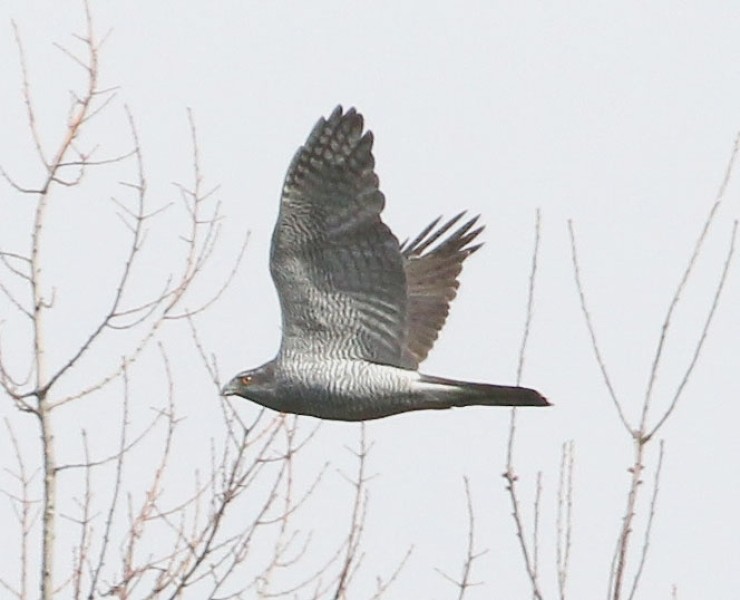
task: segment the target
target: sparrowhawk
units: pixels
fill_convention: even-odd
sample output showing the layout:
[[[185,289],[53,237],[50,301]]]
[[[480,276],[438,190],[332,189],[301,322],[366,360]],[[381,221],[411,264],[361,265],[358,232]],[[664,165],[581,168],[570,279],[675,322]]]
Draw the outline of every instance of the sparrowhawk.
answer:
[[[282,310],[282,342],[276,357],[262,366],[239,373],[221,390],[224,395],[238,395],[278,411],[346,421],[369,420],[414,410],[474,405],[497,406],[548,406],[547,400],[534,389],[458,381],[419,373],[418,366],[426,357],[445,322],[451,301],[455,298],[463,261],[480,247],[478,217],[463,219],[464,212],[441,224],[438,217],[413,240],[401,244],[380,218],[385,202],[374,167],[373,134],[363,130],[363,117],[352,108],[344,113],[340,105],[327,119],[321,118],[291,162],[283,187],[279,216],[272,237],[270,267]]]

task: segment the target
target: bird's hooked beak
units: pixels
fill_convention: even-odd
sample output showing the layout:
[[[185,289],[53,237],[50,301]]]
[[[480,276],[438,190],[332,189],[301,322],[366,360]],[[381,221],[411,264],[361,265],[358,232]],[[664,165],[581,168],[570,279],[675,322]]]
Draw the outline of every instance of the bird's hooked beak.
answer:
[[[239,382],[237,377],[231,379],[228,383],[223,386],[221,390],[221,395],[224,396],[234,395],[238,394],[239,388]]]

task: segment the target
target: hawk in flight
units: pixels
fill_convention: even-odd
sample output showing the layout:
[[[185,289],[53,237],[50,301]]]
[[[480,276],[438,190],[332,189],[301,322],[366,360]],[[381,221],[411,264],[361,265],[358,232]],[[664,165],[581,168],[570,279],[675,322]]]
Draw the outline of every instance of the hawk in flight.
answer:
[[[363,131],[363,117],[352,108],[345,112],[339,105],[327,119],[321,118],[293,159],[283,185],[279,216],[272,236],[270,267],[282,310],[282,341],[277,357],[263,365],[237,374],[222,390],[222,395],[238,395],[274,410],[335,420],[356,421],[375,419],[409,411],[474,405],[497,406],[548,406],[546,399],[533,389],[459,381],[418,373],[418,365],[426,358],[447,318],[450,303],[455,297],[463,261],[480,247],[478,217],[463,220],[463,212],[441,225],[438,217],[412,241],[401,244],[380,218],[385,202],[374,167],[372,131]]]

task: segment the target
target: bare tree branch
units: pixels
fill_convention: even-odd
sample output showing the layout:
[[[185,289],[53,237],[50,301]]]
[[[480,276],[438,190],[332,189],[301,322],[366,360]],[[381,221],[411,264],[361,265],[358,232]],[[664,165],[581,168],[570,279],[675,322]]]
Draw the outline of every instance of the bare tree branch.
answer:
[[[367,509],[368,495],[365,487],[367,480],[365,473],[367,455],[372,447],[367,444],[365,423],[360,423],[360,442],[358,451],[353,451],[357,459],[358,465],[358,472],[354,479],[345,478],[355,487],[354,501],[349,532],[344,545],[344,556],[333,596],[334,600],[339,600],[345,598],[352,578],[361,564],[363,557],[359,552],[365,521],[365,513]]]
[[[731,178],[740,146],[740,134],[737,134],[725,172],[714,202],[710,210],[699,235],[690,258],[671,301],[662,325],[646,388],[645,397],[642,409],[641,424],[641,430],[646,428],[648,414],[651,403],[653,390],[670,326],[673,313],[692,273],[703,248],[708,233],[715,219],[716,214],[724,198],[726,190]],[[691,370],[693,366],[689,370],[689,376]],[[672,407],[668,412],[672,412]]]
[[[566,600],[566,588],[570,559],[573,509],[573,470],[575,459],[575,451],[573,442],[569,441],[562,445],[557,507],[557,531],[556,556],[559,596],[561,600]]]
[[[638,565],[632,584],[631,590],[628,599],[633,600],[637,591],[640,580],[645,566],[651,539],[652,528],[656,512],[657,501],[662,470],[664,454],[664,443],[661,439],[659,446],[659,455],[654,477],[653,486],[653,492],[650,504],[650,508],[645,529],[640,559]]]
[[[435,569],[439,574],[458,588],[458,600],[463,600],[468,589],[482,584],[482,582],[472,582],[470,578],[474,561],[488,552],[488,550],[478,551],[475,550],[475,519],[468,477],[464,477],[464,483],[468,515],[468,539],[466,557],[463,564],[461,576],[459,580],[448,575],[439,568]]]
[[[532,589],[533,597],[537,600],[543,600],[539,585],[536,564],[527,543],[525,529],[520,507],[520,500],[518,496],[516,484],[518,480],[518,476],[515,471],[513,454],[516,429],[516,408],[511,408],[509,432],[507,447],[506,470],[503,475],[506,481],[506,489],[510,499],[517,537],[524,564]],[[523,370],[524,360],[531,323],[533,316],[534,297],[539,250],[540,232],[540,214],[538,209],[535,224],[535,236],[531,270],[530,272],[525,322],[522,343],[520,348],[519,361],[517,372],[517,384],[519,384]]]
[[[603,380],[613,404],[622,423],[626,430],[632,435],[632,430],[626,417],[608,373],[605,361],[601,353],[590,312],[587,306],[584,287],[582,283],[573,222],[569,219],[568,224],[571,246],[571,254],[576,284],[583,316],[587,326],[590,337],[593,352],[598,364]]]
[[[27,114],[27,120],[32,139],[39,157],[44,166],[49,167],[49,162],[46,157],[37,127],[37,122],[33,105],[26,58],[21,36],[17,24],[12,20],[15,40],[17,45],[22,76],[22,92]],[[20,190],[7,175],[4,169],[2,172],[8,182],[19,191],[27,191],[25,190]]]
[[[18,573],[17,588],[0,578],[0,585],[16,597],[22,600],[29,598],[30,582],[29,584],[30,549],[30,538],[32,530],[39,517],[39,511],[34,509],[34,505],[40,504],[38,500],[34,500],[31,495],[31,486],[38,472],[29,474],[24,456],[13,428],[9,420],[5,417],[4,422],[8,437],[11,442],[18,472],[12,474],[20,489],[18,494],[0,490],[9,498],[18,521],[20,540],[19,546],[20,569]]]
[[[738,222],[734,221],[729,248],[727,252],[722,272],[713,297],[711,306],[708,312],[699,338],[695,346],[691,360],[676,390],[669,406],[653,427],[646,435],[648,439],[652,438],[672,414],[693,372],[704,345],[728,276],[731,262],[734,255]],[[648,414],[643,412],[645,419]]]

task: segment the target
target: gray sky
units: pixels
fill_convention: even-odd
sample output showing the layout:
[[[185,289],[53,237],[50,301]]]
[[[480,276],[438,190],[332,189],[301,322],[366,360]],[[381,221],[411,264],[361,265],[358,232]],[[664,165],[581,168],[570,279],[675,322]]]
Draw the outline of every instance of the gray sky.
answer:
[[[720,183],[740,124],[740,11],[734,3],[572,3],[566,8],[527,2],[426,3],[423,10],[392,2],[355,3],[131,2],[94,8],[98,31],[112,30],[101,59],[103,84],[121,88],[104,126],[113,153],[125,150],[123,104],[129,105],[138,125],[153,195],[163,204],[177,197],[170,183],[190,178],[186,107],[191,107],[197,123],[203,172],[217,191],[225,218],[217,262],[203,286],[219,284],[247,229],[252,232],[246,258],[229,292],[201,322],[202,335],[225,377],[271,358],[280,339],[279,309],[266,264],[284,169],[318,117],[340,104],[358,107],[375,134],[377,170],[388,203],[384,218],[400,239],[414,235],[433,218],[467,209],[486,222],[485,247],[468,262],[448,325],[422,370],[445,376],[503,383],[514,382],[523,323],[536,208],[542,209],[541,251],[534,320],[522,383],[539,389],[556,404],[552,409],[520,411],[516,460],[529,512],[535,472],[543,471],[542,573],[548,597],[555,597],[553,533],[560,445],[571,438],[576,444],[575,528],[570,588],[575,599],[603,595],[627,489],[631,447],[602,383],[579,309],[566,223],[573,218],[590,308],[610,375],[629,415],[636,419],[665,312]],[[479,549],[490,549],[477,563],[470,598],[523,597],[527,591],[502,478],[509,411],[478,408],[397,417],[370,424],[372,481],[365,564],[368,586],[375,573],[389,572],[411,544],[416,550],[390,597],[454,597],[455,590],[433,568],[457,575],[467,542],[463,475],[471,478]],[[702,356],[676,413],[663,431],[666,454],[653,540],[642,587],[643,598],[669,598],[674,583],[680,598],[728,598],[739,588],[740,472],[738,465],[740,278],[735,263]],[[74,72],[51,44],[82,28],[82,14],[76,2],[6,0],[0,8],[0,102],[4,116],[0,163],[19,176],[38,174],[27,162],[19,72],[10,19],[16,20],[25,44],[43,136],[57,140]],[[732,183],[712,229],[704,254],[676,312],[656,390],[655,414],[666,405],[684,373],[709,306],[738,211],[738,184]],[[54,266],[79,265],[79,274],[104,284],[107,262],[115,259],[115,216],[91,196],[72,222],[64,217],[68,207],[53,209]],[[310,449],[309,465],[335,461],[319,491],[310,526],[330,539],[339,529],[334,509],[350,491],[336,470],[350,464],[345,446],[356,437],[356,426],[327,423]],[[182,414],[198,423],[195,440],[207,441],[209,417],[219,418],[211,389],[197,379],[197,358],[190,354],[180,358]],[[0,187],[0,241],[19,244],[27,215],[7,187]],[[100,300],[92,288],[85,301],[69,300],[55,334],[73,337],[77,321]],[[165,334],[164,343],[175,347],[182,334]],[[248,416],[257,409],[245,401],[240,409]],[[647,456],[652,478],[656,447]]]

